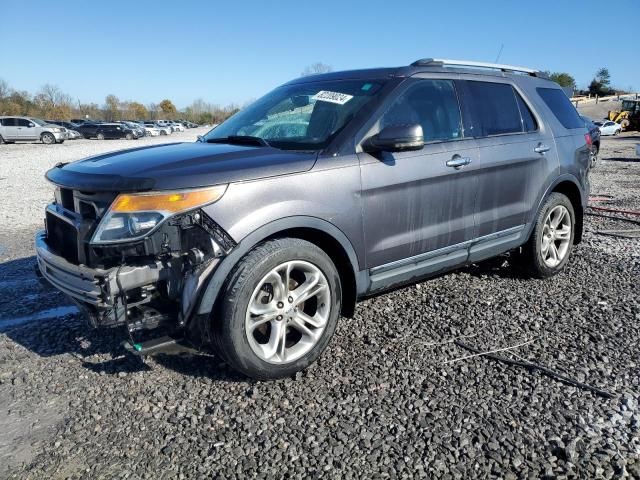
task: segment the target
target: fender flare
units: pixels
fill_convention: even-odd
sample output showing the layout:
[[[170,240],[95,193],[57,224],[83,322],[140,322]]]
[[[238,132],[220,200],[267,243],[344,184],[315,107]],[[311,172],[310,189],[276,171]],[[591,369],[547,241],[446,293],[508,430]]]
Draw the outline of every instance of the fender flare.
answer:
[[[579,181],[573,174],[565,173],[555,178],[543,193],[537,200],[537,204],[536,209],[532,212],[532,216],[529,220],[528,225],[528,229],[526,237],[528,239],[532,232],[535,225],[535,220],[544,202],[559,184],[567,181],[575,185],[580,193],[580,197],[582,210],[584,212],[588,202],[588,194],[581,186]],[[582,212],[580,214],[582,217]]]
[[[246,254],[262,241],[282,231],[298,228],[305,228],[317,230],[329,235],[341,245],[348,257],[357,283],[356,288],[360,292],[360,281],[362,277],[359,273],[360,269],[357,255],[353,246],[348,238],[339,228],[327,221],[316,217],[306,216],[292,216],[273,221],[255,230],[243,238],[237,245],[219,264],[210,276],[201,296],[197,309],[197,315],[207,314],[211,312],[226,279],[233,268]]]

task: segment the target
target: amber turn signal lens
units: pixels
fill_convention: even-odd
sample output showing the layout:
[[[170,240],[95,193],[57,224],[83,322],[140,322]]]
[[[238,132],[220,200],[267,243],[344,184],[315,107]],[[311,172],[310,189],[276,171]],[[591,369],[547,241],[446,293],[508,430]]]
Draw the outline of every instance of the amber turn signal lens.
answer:
[[[145,194],[122,194],[118,196],[111,207],[111,212],[125,213],[129,213],[145,211],[156,211],[172,213],[177,213],[214,202],[221,198],[226,189],[226,185],[221,185],[204,189],[179,191],[167,193],[156,192]]]

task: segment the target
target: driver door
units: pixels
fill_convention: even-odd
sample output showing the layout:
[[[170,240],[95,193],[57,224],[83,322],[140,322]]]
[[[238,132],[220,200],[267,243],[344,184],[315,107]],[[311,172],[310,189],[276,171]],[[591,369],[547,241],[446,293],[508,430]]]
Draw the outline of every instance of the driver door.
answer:
[[[401,152],[359,153],[361,169],[362,195],[366,261],[371,275],[372,289],[383,288],[466,262],[470,242],[474,236],[474,204],[477,186],[476,173],[479,151],[475,140],[463,138],[462,121],[454,83],[449,80],[416,79],[409,81],[405,89],[382,115],[372,133],[391,125],[421,124],[426,144],[421,150]]]

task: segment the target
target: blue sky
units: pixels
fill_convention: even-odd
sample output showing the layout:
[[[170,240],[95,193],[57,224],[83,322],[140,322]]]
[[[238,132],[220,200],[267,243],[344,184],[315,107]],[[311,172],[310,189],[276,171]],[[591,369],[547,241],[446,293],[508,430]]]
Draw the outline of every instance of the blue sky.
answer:
[[[245,102],[300,74],[305,66],[315,62],[328,63],[335,70],[407,64],[420,57],[458,58],[494,62],[501,46],[505,44],[499,62],[558,71],[567,71],[575,77],[579,86],[586,86],[599,66],[608,66],[614,85],[640,90],[639,43],[632,24],[640,18],[640,0],[618,0],[612,9],[601,1],[535,0],[531,2],[487,0],[427,1],[333,1],[313,2],[293,1],[233,1],[221,2],[122,0],[52,2],[38,0],[2,2],[0,26],[0,75],[14,88],[34,92],[45,83],[53,83],[83,102],[103,103],[105,95],[112,93],[123,99],[147,103],[169,97],[180,109],[199,96],[213,103]]]

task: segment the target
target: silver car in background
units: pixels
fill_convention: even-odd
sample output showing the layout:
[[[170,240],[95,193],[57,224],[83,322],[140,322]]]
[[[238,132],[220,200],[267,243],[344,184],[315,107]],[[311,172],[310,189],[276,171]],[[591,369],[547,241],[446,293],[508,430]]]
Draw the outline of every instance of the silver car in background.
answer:
[[[0,116],[0,143],[13,143],[17,141],[41,141],[46,144],[63,143],[67,138],[67,129],[58,125],[49,123],[40,119],[31,117],[15,116]]]

